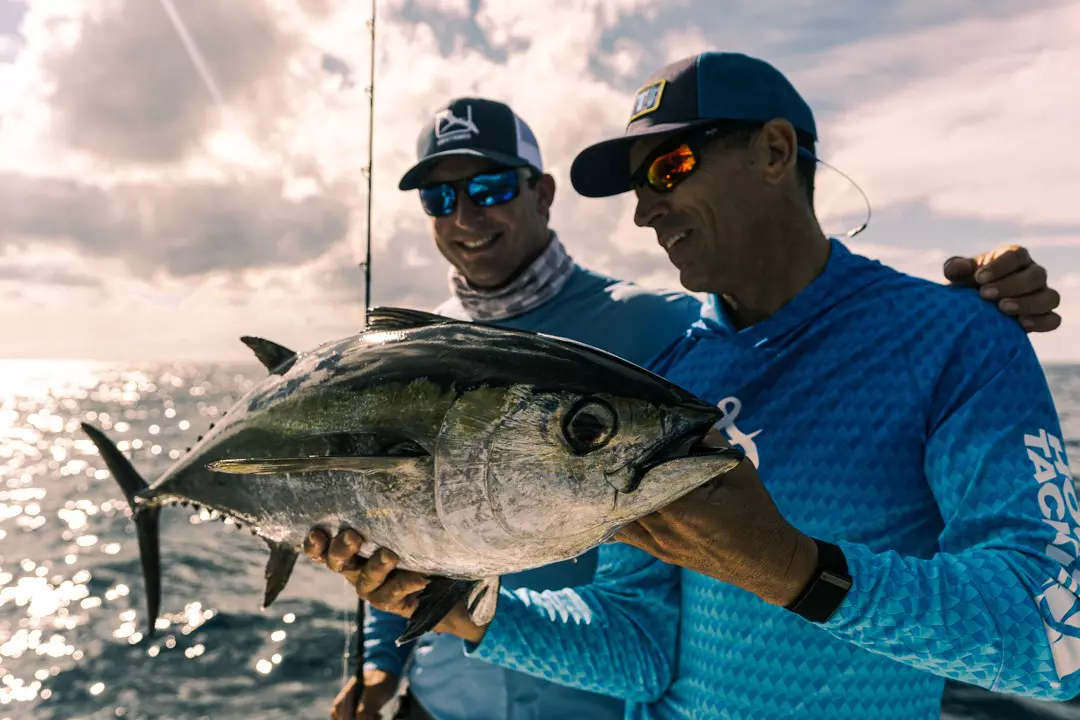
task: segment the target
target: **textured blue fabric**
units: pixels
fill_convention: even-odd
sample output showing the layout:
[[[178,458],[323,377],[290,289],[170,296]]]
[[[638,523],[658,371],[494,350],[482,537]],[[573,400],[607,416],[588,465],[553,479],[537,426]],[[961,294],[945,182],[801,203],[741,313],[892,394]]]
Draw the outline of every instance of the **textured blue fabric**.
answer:
[[[654,369],[730,413],[721,425],[754,462],[781,512],[805,533],[841,544],[849,560],[855,587],[830,621],[818,626],[743,591],[693,572],[681,571],[680,622],[674,679],[658,700],[629,705],[630,718],[939,718],[944,677],[1036,698],[1068,698],[1077,694],[1080,662],[1080,619],[1076,579],[1080,510],[1063,450],[1057,414],[1037,358],[1019,325],[978,298],[977,294],[912,278],[852,253],[836,240],[825,272],[780,311],[759,324],[736,332],[715,297],[707,302],[689,337],[656,362]],[[578,619],[595,610],[589,588],[549,596],[542,611],[514,593],[501,595],[496,619],[472,655],[561,682],[633,699],[623,669],[610,666],[611,657],[641,653],[652,645],[657,607],[674,602],[666,586],[651,593],[631,576],[636,602],[615,608],[620,582],[609,580],[604,613],[625,617],[619,633]],[[650,697],[670,669],[662,653],[646,654],[649,665],[632,669]],[[586,607],[571,616],[566,607],[584,600]],[[635,636],[626,626],[649,629]]]
[[[365,667],[382,669],[401,676],[409,659],[408,674],[411,690],[424,708],[438,720],[509,720],[564,717],[607,719],[623,717],[623,703],[612,698],[556,684],[464,656],[462,641],[449,635],[427,635],[414,646],[396,647],[394,640],[405,628],[405,619],[369,608],[365,618]],[[506,326],[543,332],[585,342],[643,365],[676,342],[700,316],[700,302],[683,293],[657,293],[577,267],[562,291],[549,302],[525,314],[497,323]],[[626,570],[626,553],[615,553],[621,565],[609,560],[606,568],[597,569],[596,549],[569,561],[502,577],[503,593],[528,588],[534,591],[556,590],[587,585],[620,569]],[[459,301],[453,297],[434,311],[452,317],[468,319]],[[677,613],[661,608],[657,610],[673,643]],[[652,564],[649,556],[632,551],[632,562]],[[678,579],[669,569],[660,568],[669,586]]]

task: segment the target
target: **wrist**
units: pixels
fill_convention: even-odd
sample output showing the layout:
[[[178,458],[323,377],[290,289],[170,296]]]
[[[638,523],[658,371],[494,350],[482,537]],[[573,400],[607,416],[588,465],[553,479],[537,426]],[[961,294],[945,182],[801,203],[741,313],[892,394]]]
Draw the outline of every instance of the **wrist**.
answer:
[[[465,602],[460,602],[453,609],[435,628],[435,632],[454,635],[473,644],[479,644],[486,633],[487,625],[478,625],[471,620]]]
[[[844,553],[841,548],[834,544],[819,540],[814,540],[817,550],[817,558],[813,573],[798,596],[783,607],[788,610],[812,622],[821,623],[827,622],[841,605],[852,587],[852,580]]]
[[[766,602],[782,607],[788,607],[801,595],[813,580],[818,564],[818,546],[813,538],[792,528],[793,536],[787,545],[790,549],[786,554],[786,561],[778,570],[774,577],[775,581],[767,596],[763,597]]]
[[[395,674],[377,669],[364,670],[363,677],[363,687],[361,695],[362,706],[370,710],[379,710],[389,702],[396,695],[401,679]]]

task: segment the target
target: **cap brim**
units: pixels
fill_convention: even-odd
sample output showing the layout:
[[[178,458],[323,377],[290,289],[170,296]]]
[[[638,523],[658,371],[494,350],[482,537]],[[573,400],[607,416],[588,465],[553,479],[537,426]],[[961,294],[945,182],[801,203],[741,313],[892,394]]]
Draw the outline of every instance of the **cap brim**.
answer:
[[[524,167],[530,164],[526,159],[504,153],[484,149],[464,148],[458,148],[443,151],[427,156],[411,168],[404,174],[399,183],[399,190],[405,191],[418,189],[428,173],[437,162],[448,157],[459,156],[477,157],[491,160],[507,167]]]
[[[640,130],[629,129],[627,135],[599,142],[584,149],[575,157],[570,170],[571,183],[576,192],[585,197],[609,197],[631,190],[629,160],[630,150],[634,143],[641,139],[675,132],[716,121],[712,117],[699,120],[643,126]]]

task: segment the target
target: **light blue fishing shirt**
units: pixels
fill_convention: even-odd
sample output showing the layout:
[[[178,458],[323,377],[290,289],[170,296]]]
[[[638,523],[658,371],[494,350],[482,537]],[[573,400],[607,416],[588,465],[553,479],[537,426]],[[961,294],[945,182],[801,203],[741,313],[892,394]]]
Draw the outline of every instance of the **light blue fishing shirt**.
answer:
[[[946,677],[999,692],[1048,699],[1072,698],[1080,687],[1080,508],[1066,456],[1058,416],[1040,364],[1021,326],[970,290],[951,288],[905,275],[853,253],[835,239],[825,272],[771,318],[737,331],[717,298],[710,297],[692,331],[652,368],[727,412],[726,432],[751,457],[779,509],[798,529],[842,547],[855,584],[831,620],[816,625],[732,585],[664,564],[621,543],[601,546],[595,580],[590,585],[549,593],[503,588],[495,617],[479,646],[466,645],[470,656],[577,688],[627,699],[629,718],[669,718],[938,720]]]

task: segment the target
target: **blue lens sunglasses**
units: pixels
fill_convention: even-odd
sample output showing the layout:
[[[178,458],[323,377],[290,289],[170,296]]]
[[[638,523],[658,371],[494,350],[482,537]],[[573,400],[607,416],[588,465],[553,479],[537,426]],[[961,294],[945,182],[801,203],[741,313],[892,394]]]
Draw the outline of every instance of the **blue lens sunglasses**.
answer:
[[[418,189],[424,211],[431,217],[446,217],[454,212],[458,201],[458,185],[465,184],[465,193],[472,202],[479,207],[490,207],[508,203],[520,194],[520,178],[517,169],[510,169],[503,171],[477,174],[464,180],[453,183],[440,183],[423,186]],[[536,182],[534,173],[530,173],[529,182],[531,186]]]

